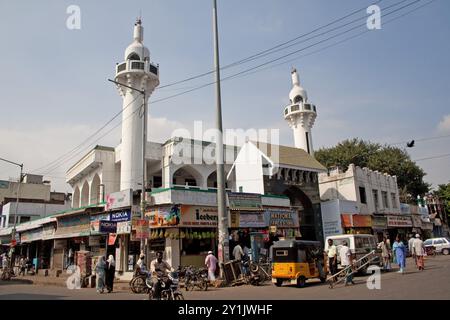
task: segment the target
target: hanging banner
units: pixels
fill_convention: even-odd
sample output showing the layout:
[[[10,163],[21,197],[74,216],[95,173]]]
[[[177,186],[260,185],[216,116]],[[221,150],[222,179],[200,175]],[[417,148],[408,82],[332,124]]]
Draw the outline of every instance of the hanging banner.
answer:
[[[281,208],[270,208],[265,210],[265,217],[266,225],[271,226],[275,226],[279,228],[299,228],[299,218],[297,212],[294,210],[286,208],[287,209]]]
[[[261,194],[255,194],[237,193],[227,192],[228,205],[231,210],[255,210],[262,209]]]
[[[109,246],[113,246],[114,245],[117,238],[117,234],[115,234],[111,233],[110,235],[109,233],[108,240],[108,244]]]
[[[90,218],[90,228],[91,234],[97,234],[101,233],[100,228],[100,220],[108,220],[110,219],[110,215],[107,213],[101,213],[103,214],[91,215]]]
[[[57,218],[57,229],[54,236],[74,236],[75,234],[78,236],[90,235],[90,219],[88,214],[82,214],[80,215],[76,215]]]
[[[132,225],[131,221],[125,221],[123,222],[117,222],[117,229],[116,233],[119,234],[130,234],[132,229]]]
[[[109,220],[112,221],[118,222],[131,221],[131,210],[127,209],[129,210],[115,211],[117,212],[111,212],[109,216]]]
[[[180,226],[191,227],[217,227],[218,223],[218,213],[216,207],[203,207],[187,205],[181,205],[181,219]]]
[[[172,205],[174,206],[169,206],[155,207],[148,209],[145,213],[145,217],[148,219],[150,227],[174,226],[176,226],[180,224],[181,217],[181,213],[180,206],[176,205]]]
[[[133,228],[135,231],[134,239],[148,239],[149,237],[149,221],[147,220],[134,220],[133,223]]]
[[[100,220],[99,223],[99,228],[100,232],[105,233],[116,233],[117,229],[117,222],[105,220]]]
[[[109,194],[106,197],[106,203],[105,210],[107,211],[119,208],[128,207],[132,205],[132,190],[130,189],[126,189],[128,190],[125,190]]]

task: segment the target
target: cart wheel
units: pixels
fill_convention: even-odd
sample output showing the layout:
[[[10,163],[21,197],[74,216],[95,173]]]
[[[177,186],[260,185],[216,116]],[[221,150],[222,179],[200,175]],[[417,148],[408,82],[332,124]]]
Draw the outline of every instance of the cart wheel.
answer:
[[[297,287],[302,288],[305,286],[306,282],[306,278],[304,276],[300,276],[297,280]]]

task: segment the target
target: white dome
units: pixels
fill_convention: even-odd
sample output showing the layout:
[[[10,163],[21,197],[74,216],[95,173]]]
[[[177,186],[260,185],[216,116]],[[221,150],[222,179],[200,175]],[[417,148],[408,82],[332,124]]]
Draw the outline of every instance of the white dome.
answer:
[[[124,60],[127,60],[130,55],[134,53],[138,55],[140,59],[141,60],[145,60],[145,58],[150,58],[150,53],[147,47],[144,46],[142,42],[134,41],[133,43],[129,45],[125,51]]]
[[[307,102],[308,99],[306,90],[300,86],[298,85],[294,85],[289,94],[289,98],[293,104],[294,102],[295,97],[300,96],[302,97],[303,102]]]

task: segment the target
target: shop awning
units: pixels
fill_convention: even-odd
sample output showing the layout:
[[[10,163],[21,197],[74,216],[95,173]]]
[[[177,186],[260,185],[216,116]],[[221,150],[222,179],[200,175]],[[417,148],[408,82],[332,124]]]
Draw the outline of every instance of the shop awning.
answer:
[[[47,238],[49,239],[57,239],[74,238],[79,237],[90,236],[90,232],[89,231],[87,232],[81,232],[66,234],[57,234],[50,237]]]

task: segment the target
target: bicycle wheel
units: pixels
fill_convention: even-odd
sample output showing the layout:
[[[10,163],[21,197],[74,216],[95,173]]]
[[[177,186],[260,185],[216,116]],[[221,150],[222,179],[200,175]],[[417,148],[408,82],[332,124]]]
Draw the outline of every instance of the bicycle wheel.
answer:
[[[136,277],[133,282],[132,284],[132,288],[134,288],[134,290],[132,289],[133,292],[139,294],[144,293],[145,290],[144,290],[146,286],[145,281],[143,277]]]
[[[174,294],[174,300],[184,300],[184,296],[179,292],[178,292]]]

